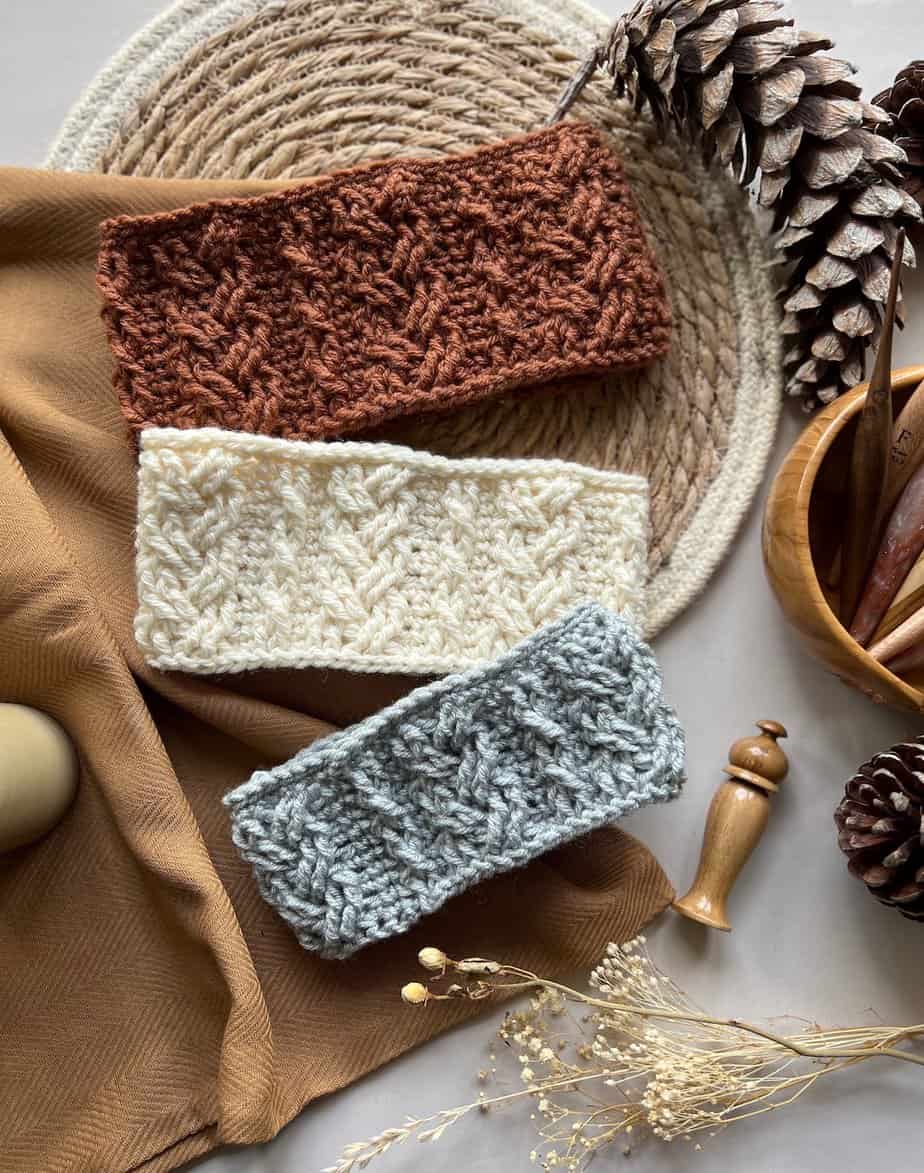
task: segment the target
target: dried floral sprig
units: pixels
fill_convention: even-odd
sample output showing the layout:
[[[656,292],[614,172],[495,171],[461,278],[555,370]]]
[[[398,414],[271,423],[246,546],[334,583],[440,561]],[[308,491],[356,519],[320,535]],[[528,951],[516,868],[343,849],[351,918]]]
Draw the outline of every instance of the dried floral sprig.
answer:
[[[413,1118],[366,1141],[350,1144],[324,1173],[354,1173],[393,1146],[413,1137],[425,1142],[439,1139],[446,1129],[470,1113],[526,1098],[534,1101],[540,1141],[530,1157],[544,1169],[580,1170],[592,1155],[618,1142],[626,1152],[646,1133],[667,1141],[707,1132],[710,1136],[732,1123],[784,1107],[809,1090],[819,1079],[869,1059],[885,1057],[924,1066],[924,1057],[901,1046],[924,1032],[924,1024],[906,1027],[873,1026],[826,1030],[817,1027],[783,1036],[755,1024],[705,1015],[650,959],[643,936],[622,945],[611,944],[588,980],[600,996],[583,993],[515,966],[478,958],[456,961],[432,946],[420,951],[419,961],[434,977],[405,984],[401,995],[410,1005],[430,1005],[457,999],[478,1000],[519,992],[531,993],[528,1007],[508,1014],[497,1034],[517,1058],[524,1088],[489,1098],[483,1090],[476,1101],[420,1119]],[[569,1013],[571,1003],[588,1008],[580,1021]]]

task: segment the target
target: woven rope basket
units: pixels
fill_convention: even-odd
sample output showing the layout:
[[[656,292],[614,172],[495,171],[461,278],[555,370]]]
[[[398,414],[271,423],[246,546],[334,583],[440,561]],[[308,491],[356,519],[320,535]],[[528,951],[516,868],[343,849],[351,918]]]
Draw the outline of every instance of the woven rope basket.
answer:
[[[600,14],[569,1],[552,6],[525,0],[348,0],[342,4],[315,0],[182,0],[140,33],[101,73],[67,119],[47,162],[54,167],[163,177],[296,178],[396,155],[440,155],[533,129],[547,121],[563,86],[608,22]],[[703,168],[696,151],[679,142],[659,143],[650,124],[613,99],[602,79],[588,84],[571,115],[599,125],[613,138],[666,275],[675,318],[675,338],[668,358],[638,373],[505,400],[392,428],[383,437],[449,455],[552,457],[643,474],[650,482],[652,505],[648,636],[656,634],[697,596],[724,555],[760,483],[778,420],[782,389],[778,320],[767,251],[746,198],[729,177]]]

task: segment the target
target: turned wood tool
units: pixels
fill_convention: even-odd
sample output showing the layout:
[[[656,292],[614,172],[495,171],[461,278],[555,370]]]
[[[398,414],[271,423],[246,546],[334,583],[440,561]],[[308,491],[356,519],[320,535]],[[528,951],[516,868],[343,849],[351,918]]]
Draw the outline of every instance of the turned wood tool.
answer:
[[[912,646],[889,661],[887,666],[889,671],[899,676],[903,676],[908,673],[920,669],[924,664],[924,642]]]
[[[924,466],[920,466],[909,480],[889,519],[849,630],[852,637],[861,645],[866,646],[924,548]]]
[[[877,661],[891,666],[891,662],[917,644],[924,641],[924,610],[919,609],[889,634],[869,648],[869,654]],[[907,661],[903,661],[905,671],[909,666]]]
[[[891,384],[892,342],[904,246],[904,230],[899,230],[891,274],[891,281],[875,366],[856,428],[851,454],[847,492],[847,504],[843,544],[840,610],[840,619],[847,628],[853,621],[862,586],[878,543],[877,524],[879,520],[889,461],[893,426]]]
[[[722,784],[716,792],[709,807],[698,870],[693,883],[686,895],[673,903],[676,909],[689,918],[722,931],[731,931],[726,909],[727,898],[738,875],[762,835],[769,815],[770,795],[775,792],[788,771],[788,759],[776,739],[788,736],[783,725],[770,719],[756,722],[762,734],[738,739],[729,750],[729,763],[724,769],[730,780]]]

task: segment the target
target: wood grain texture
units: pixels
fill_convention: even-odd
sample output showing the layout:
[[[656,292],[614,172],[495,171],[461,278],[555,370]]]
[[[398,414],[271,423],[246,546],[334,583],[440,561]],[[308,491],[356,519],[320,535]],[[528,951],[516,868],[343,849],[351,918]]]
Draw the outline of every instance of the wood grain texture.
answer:
[[[866,693],[873,701],[915,711],[924,711],[924,690],[898,678],[851,639],[835,613],[836,597],[822,586],[819,575],[821,560],[843,501],[843,469],[853,427],[864,402],[868,384],[863,384],[814,416],[792,448],[775,479],[766,508],[763,529],[763,554],[768,580],[786,616],[798,632],[808,651],[846,682]],[[924,378],[924,366],[914,366],[892,372],[893,395],[902,401]]]
[[[760,838],[768,820],[770,800],[766,792],[742,783],[730,781],[721,785],[714,795],[708,812],[699,867],[690,891],[673,906],[685,916],[722,931],[732,931],[727,910],[727,899],[738,875]]]
[[[889,666],[891,671],[904,677],[908,677],[912,673],[921,671],[924,667],[924,643],[917,643],[890,661]]]

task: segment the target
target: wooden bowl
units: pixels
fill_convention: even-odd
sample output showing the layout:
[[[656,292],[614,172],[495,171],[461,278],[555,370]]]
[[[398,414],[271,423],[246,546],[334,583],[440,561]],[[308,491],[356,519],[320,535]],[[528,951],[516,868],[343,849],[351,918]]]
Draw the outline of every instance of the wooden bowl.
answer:
[[[763,529],[763,553],[768,579],[785,613],[813,655],[846,682],[861,690],[877,702],[919,712],[924,711],[924,668],[901,679],[871,657],[845,630],[833,609],[837,594],[828,584],[843,525],[847,470],[854,429],[868,388],[864,384],[827,406],[814,416],[788,454],[775,479],[765,513]],[[894,411],[900,410],[908,396],[924,378],[924,365],[894,371],[892,377]]]

